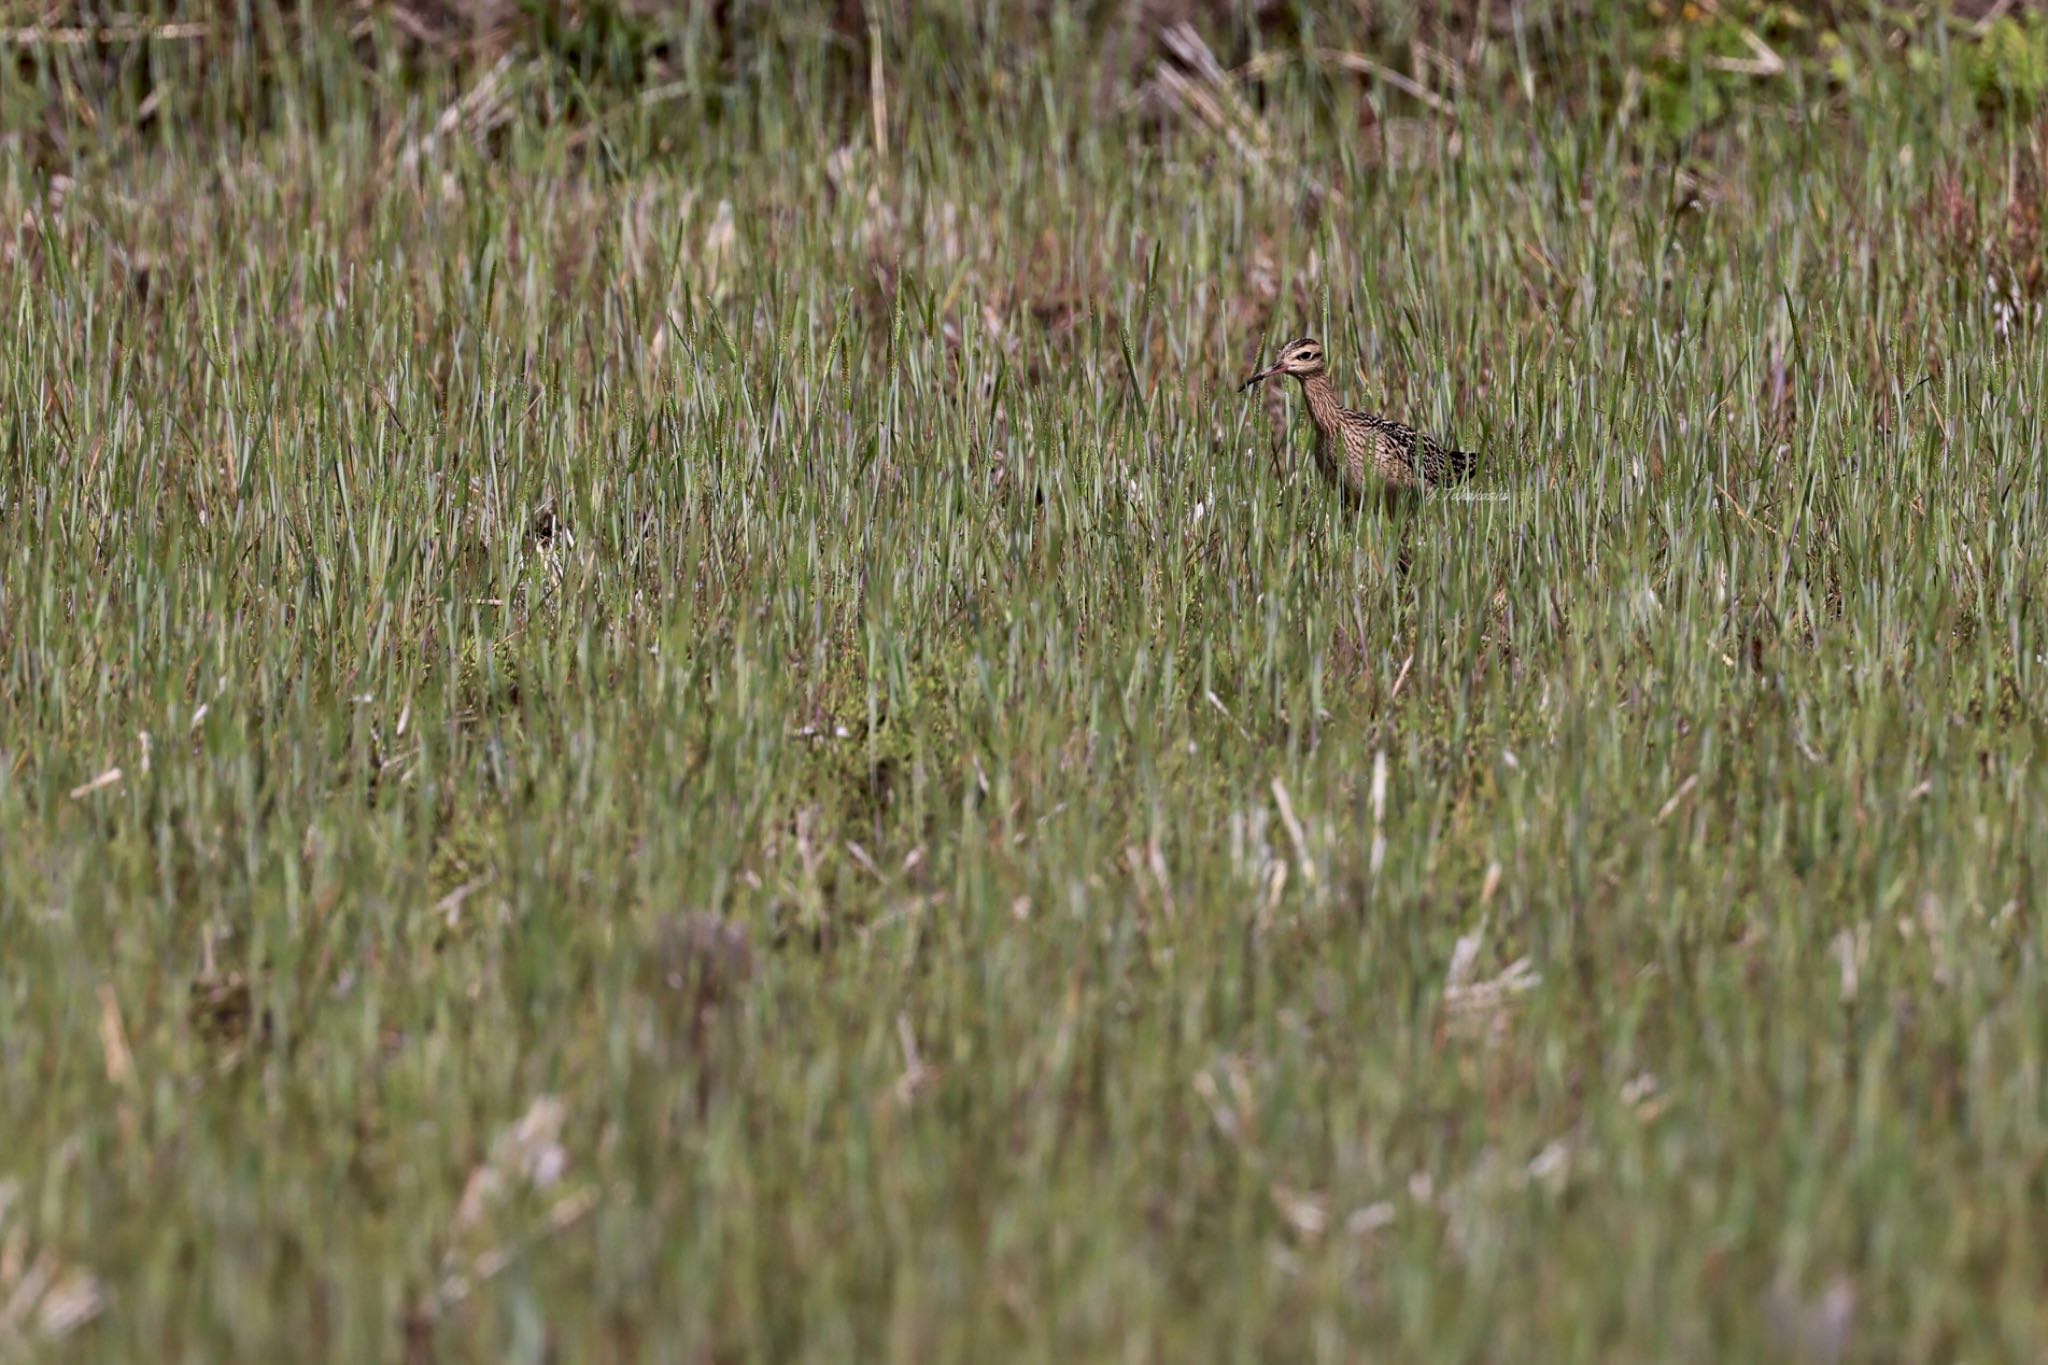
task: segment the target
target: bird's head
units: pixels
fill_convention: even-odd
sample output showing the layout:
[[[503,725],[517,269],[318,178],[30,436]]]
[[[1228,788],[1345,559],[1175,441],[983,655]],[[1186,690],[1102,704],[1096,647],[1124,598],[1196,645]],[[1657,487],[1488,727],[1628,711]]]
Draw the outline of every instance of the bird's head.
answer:
[[[1274,365],[1250,375],[1241,387],[1247,389],[1275,375],[1286,374],[1304,378],[1323,372],[1325,365],[1323,349],[1315,338],[1303,337],[1288,343],[1280,348]]]

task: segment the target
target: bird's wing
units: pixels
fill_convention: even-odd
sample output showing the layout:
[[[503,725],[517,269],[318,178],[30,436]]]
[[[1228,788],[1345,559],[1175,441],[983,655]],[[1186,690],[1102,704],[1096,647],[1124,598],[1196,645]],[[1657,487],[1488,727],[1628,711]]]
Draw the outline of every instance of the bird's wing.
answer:
[[[1401,462],[1413,473],[1417,468],[1418,447],[1425,452],[1433,442],[1413,428],[1400,422],[1370,414],[1360,413],[1360,417],[1375,434],[1384,447],[1392,450]]]
[[[1457,450],[1427,435],[1418,435],[1416,449],[1411,461],[1418,455],[1421,473],[1432,486],[1442,486],[1459,483],[1471,477],[1477,464],[1477,456],[1471,452]]]

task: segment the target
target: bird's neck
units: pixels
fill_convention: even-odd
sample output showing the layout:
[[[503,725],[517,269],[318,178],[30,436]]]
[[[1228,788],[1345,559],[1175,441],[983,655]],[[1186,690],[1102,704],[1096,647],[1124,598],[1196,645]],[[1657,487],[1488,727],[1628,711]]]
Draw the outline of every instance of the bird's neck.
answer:
[[[1298,377],[1313,421],[1320,430],[1326,433],[1334,433],[1340,429],[1342,408],[1326,373],[1319,372]]]

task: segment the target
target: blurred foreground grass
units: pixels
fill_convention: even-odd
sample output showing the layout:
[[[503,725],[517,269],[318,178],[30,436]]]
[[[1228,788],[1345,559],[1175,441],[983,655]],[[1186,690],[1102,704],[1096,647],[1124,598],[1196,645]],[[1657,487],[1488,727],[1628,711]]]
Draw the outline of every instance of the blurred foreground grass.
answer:
[[[1466,1360],[2037,1359],[2048,1349],[2043,804],[2042,164],[2027,93],[1969,24],[1847,27],[1774,74],[1749,51],[1618,36],[1537,77],[1526,30],[1477,28],[1448,57],[1345,68],[1312,22],[1232,75],[1189,30],[1103,32],[1061,9],[1022,47],[950,9],[874,32],[875,63],[801,16],[745,54],[671,34],[654,83],[629,30],[570,58],[516,44],[422,70],[400,26],[261,15],[225,50],[173,39],[17,51],[0,199],[0,1347],[133,1358]],[[1243,400],[1230,387],[1274,341],[1324,336],[1345,393],[1485,452],[1475,497],[1346,511],[1314,479],[1291,397]]]

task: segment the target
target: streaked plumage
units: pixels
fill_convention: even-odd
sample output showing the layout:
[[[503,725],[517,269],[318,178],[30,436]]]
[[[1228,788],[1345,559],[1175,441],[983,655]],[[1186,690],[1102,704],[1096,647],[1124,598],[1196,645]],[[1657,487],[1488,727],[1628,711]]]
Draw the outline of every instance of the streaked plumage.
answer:
[[[1403,423],[1341,406],[1330,383],[1320,343],[1306,336],[1282,346],[1275,364],[1245,380],[1245,389],[1276,374],[1288,374],[1300,381],[1316,432],[1316,460],[1326,477],[1352,497],[1364,495],[1371,477],[1397,488],[1441,487],[1462,482],[1472,476],[1478,460],[1475,453],[1453,449]]]

